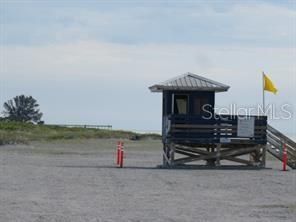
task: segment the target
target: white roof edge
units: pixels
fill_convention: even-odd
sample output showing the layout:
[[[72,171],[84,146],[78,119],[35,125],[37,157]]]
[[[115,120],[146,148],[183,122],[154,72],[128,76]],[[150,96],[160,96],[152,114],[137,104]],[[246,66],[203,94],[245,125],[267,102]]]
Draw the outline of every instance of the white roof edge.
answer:
[[[192,91],[205,91],[224,92],[226,91],[231,87],[229,86],[216,81],[200,76],[190,72],[187,72],[187,73],[179,75],[175,77],[160,83],[161,84],[156,84],[150,87],[149,88],[151,92],[161,92],[164,90],[173,90]],[[203,87],[197,86],[199,87],[177,86],[173,86],[175,85],[170,86],[166,85],[169,83],[177,80],[184,77],[187,77],[190,76],[197,79],[208,82],[211,84],[218,86],[216,87]]]
[[[182,91],[180,90],[185,91],[210,91],[219,93],[220,92],[225,92],[230,88],[225,89],[221,89],[217,88],[218,89],[209,88],[203,87],[205,88],[200,88],[197,90],[196,88],[188,89],[190,88],[174,87],[164,87],[158,88],[158,85],[154,85],[148,88],[151,90],[149,91],[154,92],[161,92],[165,90],[177,90]]]

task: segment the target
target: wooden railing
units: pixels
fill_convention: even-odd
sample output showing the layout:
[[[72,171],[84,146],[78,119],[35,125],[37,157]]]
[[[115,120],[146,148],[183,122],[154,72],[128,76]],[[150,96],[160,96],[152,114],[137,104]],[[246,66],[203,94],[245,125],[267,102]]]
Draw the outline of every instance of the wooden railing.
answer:
[[[242,118],[242,117],[227,115],[216,115],[215,118],[207,119],[202,118],[197,116],[179,115],[171,115],[164,120],[165,128],[163,135],[163,139],[166,141],[170,141],[178,143],[205,144],[223,143],[256,144],[266,144],[267,140],[266,136],[267,120],[266,116],[250,116],[256,120],[254,120],[254,135],[249,137],[244,137],[238,136],[238,118]]]
[[[272,127],[273,126],[268,125],[267,130],[267,135],[268,145],[267,149],[269,153],[270,153],[278,159],[282,161],[283,159],[283,147],[284,143],[287,149],[288,161],[287,165],[291,167],[292,169],[296,169],[296,143],[292,140],[279,131]]]

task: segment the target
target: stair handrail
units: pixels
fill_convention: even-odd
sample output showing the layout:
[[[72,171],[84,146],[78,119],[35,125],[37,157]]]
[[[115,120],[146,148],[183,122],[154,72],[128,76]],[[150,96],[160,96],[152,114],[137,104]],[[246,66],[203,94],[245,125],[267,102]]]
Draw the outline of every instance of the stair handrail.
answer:
[[[295,149],[296,149],[296,142],[295,142],[291,139],[285,135],[281,132],[277,130],[268,124],[267,127],[267,132],[271,134],[273,134],[280,139],[280,141],[285,143],[289,145],[291,147]]]

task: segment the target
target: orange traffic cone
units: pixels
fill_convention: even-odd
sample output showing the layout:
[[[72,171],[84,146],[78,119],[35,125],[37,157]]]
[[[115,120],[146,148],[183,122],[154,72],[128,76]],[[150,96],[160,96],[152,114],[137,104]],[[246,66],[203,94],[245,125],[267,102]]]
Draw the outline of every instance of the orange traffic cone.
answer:
[[[124,145],[122,141],[121,145],[120,156],[120,168],[123,168],[124,154]]]

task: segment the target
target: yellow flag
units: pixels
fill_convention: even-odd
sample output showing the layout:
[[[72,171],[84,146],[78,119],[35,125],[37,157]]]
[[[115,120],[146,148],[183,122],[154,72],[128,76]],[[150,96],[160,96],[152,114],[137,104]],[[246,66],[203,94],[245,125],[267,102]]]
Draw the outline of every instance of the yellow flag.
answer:
[[[278,90],[277,89],[274,84],[271,80],[267,75],[263,74],[264,76],[264,90],[269,91],[275,94],[276,94]]]

